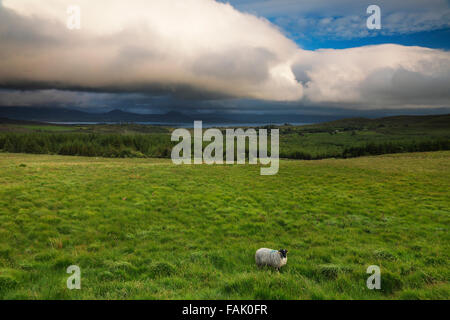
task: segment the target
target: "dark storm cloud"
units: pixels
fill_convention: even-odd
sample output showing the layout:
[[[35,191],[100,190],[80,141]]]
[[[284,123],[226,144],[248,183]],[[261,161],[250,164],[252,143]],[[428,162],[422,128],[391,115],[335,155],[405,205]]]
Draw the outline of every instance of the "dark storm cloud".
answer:
[[[307,107],[362,109],[387,108],[396,109],[449,107],[450,53],[446,51],[391,45],[370,46],[341,50],[334,49],[311,51],[300,49],[267,20],[239,12],[230,6],[209,0],[134,0],[130,1],[76,0],[82,9],[82,30],[70,31],[65,27],[67,5],[73,2],[68,0],[4,0],[0,5],[0,88],[9,89],[9,94],[1,93],[0,104],[9,105],[31,102],[32,90],[36,91],[36,100],[42,101],[46,96],[52,104],[59,100],[66,106],[73,94],[83,92],[92,94],[84,97],[103,97],[108,104],[112,104],[109,98],[114,97],[128,105],[145,104],[145,100],[155,101],[154,96],[170,96],[180,108],[230,107],[238,100],[240,105],[251,109],[253,104],[241,99],[253,99],[263,106],[267,100],[272,107],[294,108]],[[81,98],[80,105],[87,106],[89,102]],[[13,94],[14,90],[23,90],[26,94]],[[137,99],[143,101],[131,102],[130,96]],[[273,6],[275,2],[266,1],[266,5]],[[277,102],[290,101],[287,105]],[[95,105],[102,104],[97,99]]]

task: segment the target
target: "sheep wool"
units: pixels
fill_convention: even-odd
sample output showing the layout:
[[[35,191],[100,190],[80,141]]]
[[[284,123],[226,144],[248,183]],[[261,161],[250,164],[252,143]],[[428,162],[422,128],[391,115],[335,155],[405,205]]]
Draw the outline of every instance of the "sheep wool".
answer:
[[[285,254],[284,258],[282,254],[280,251],[266,248],[262,248],[257,250],[255,255],[255,259],[257,266],[269,266],[277,269],[278,270],[287,263],[287,257]],[[286,252],[288,251],[283,250]]]

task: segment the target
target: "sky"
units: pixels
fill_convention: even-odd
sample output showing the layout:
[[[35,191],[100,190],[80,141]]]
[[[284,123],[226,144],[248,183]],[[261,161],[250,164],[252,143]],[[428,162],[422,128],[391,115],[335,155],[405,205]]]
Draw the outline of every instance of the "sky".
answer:
[[[450,49],[450,8],[448,0],[427,1],[419,0],[388,1],[346,0],[333,1],[327,0],[307,1],[297,0],[232,0],[223,2],[229,2],[239,10],[264,17],[281,28],[286,35],[292,39],[302,48],[312,50],[324,48],[330,48],[341,49],[374,44],[393,43],[409,46],[413,45],[441,49]],[[382,28],[378,30],[367,30],[366,25],[367,16],[366,10],[372,4],[379,5],[382,15]]]
[[[386,0],[376,1],[354,0],[237,0],[223,1],[201,0],[0,0],[0,106],[52,106],[76,108],[95,112],[116,109],[145,113],[157,113],[170,111],[201,112],[328,114],[342,115],[450,113],[450,0]],[[369,16],[367,8],[375,3],[381,10],[381,30],[368,30],[366,22]],[[77,4],[81,10],[81,29],[67,29],[69,15],[66,8]]]

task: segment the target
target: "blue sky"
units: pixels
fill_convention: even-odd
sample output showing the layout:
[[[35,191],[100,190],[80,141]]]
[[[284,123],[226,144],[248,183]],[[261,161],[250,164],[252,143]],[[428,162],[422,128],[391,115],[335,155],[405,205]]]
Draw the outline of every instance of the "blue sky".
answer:
[[[450,1],[446,0],[412,1],[397,0],[383,1],[354,1],[318,0],[314,1],[302,0],[224,0],[242,11],[248,12],[265,18],[279,27],[284,33],[301,47],[308,50],[327,48],[342,49],[377,44],[392,43],[410,46],[419,46],[446,50],[450,49]],[[366,25],[367,15],[366,10],[370,4],[379,5],[381,10],[382,30],[367,30]]]
[[[324,48],[329,48],[342,49],[370,45],[393,43],[408,46],[419,46],[437,49],[450,50],[450,28],[446,28],[444,29],[432,30],[405,34],[389,35],[375,35],[371,37],[348,39],[330,39],[326,37],[320,37],[308,39],[296,39],[296,42],[305,49],[312,50]]]

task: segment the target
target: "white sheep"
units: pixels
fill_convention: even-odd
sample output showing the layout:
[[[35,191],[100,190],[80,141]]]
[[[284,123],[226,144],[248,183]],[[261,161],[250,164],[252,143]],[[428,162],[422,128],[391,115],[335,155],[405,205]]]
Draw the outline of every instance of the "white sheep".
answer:
[[[269,266],[274,268],[278,270],[287,263],[287,255],[288,251],[283,249],[279,250],[275,250],[266,248],[261,248],[256,251],[255,258],[256,263],[258,267],[265,266]]]

